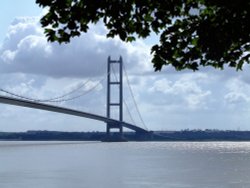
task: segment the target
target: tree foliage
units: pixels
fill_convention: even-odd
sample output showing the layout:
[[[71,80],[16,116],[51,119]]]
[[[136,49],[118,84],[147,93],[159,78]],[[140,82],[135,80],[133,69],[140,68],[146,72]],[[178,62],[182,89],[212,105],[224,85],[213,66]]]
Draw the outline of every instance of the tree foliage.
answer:
[[[107,37],[119,36],[121,40],[128,42],[134,41],[138,37],[144,38],[149,37],[152,32],[156,33],[159,37],[159,43],[153,46],[151,50],[153,57],[152,62],[156,70],[161,70],[163,65],[172,65],[178,70],[186,69],[197,70],[201,66],[212,66],[216,68],[223,68],[225,64],[236,69],[241,69],[244,63],[250,63],[250,0],[146,0],[36,0],[36,3],[40,6],[49,8],[48,13],[42,17],[41,24],[45,29],[45,33],[49,41],[68,42],[74,37],[88,31],[90,23],[96,23],[99,21],[103,21],[108,30]]]

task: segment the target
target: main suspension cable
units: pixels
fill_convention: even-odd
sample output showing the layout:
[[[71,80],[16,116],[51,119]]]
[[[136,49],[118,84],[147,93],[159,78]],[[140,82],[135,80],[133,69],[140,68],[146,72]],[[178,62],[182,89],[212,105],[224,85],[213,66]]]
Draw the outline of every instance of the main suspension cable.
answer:
[[[87,94],[91,92],[96,88],[97,88],[102,81],[105,80],[106,76],[105,78],[106,74],[102,79],[98,81],[95,85],[88,90],[83,93],[69,98],[58,100],[48,101],[51,102],[64,102],[76,99]]]
[[[78,95],[74,97],[69,98],[65,100],[61,99],[72,94],[76,92],[81,89],[91,81],[90,77],[89,79],[88,77],[87,81],[84,82],[74,89],[68,92],[58,96],[52,98],[44,99],[37,99],[30,97],[25,96],[17,94],[8,90],[1,88],[0,87],[0,92],[3,92],[16,97],[27,100],[37,102],[58,102],[72,100],[79,97],[84,95],[88,93],[94,89],[98,86],[98,84],[104,79],[100,79],[102,80],[98,82],[99,83],[93,86],[93,87],[89,89],[90,91],[86,91],[80,95]],[[104,68],[104,64],[103,67],[100,67],[100,70]]]
[[[136,124],[133,117],[132,116],[132,115],[129,109],[128,105],[124,99],[123,97],[123,103],[124,103],[127,110],[129,116],[133,124],[136,125]],[[115,81],[118,82],[118,79],[115,71],[113,66],[111,64],[111,69],[113,73]]]
[[[52,102],[54,101],[65,97],[68,96],[84,87],[89,81],[90,83],[90,79],[88,79],[88,80],[76,88],[62,95],[56,97],[45,99],[33,99],[35,98],[28,97],[21,95],[15,93],[5,89],[0,88],[0,91],[16,97],[32,101],[39,102]]]
[[[143,125],[146,130],[148,130],[148,129],[145,123],[139,110],[138,106],[136,102],[135,97],[134,95],[129,81],[127,72],[125,66],[123,65],[124,70],[126,79],[129,89],[131,95],[135,106],[136,108],[136,110]]]
[[[136,125],[134,118],[133,118],[128,106],[128,105],[124,99],[123,102],[124,103],[127,110],[129,116],[133,124]]]
[[[147,127],[145,125],[144,121],[143,121],[141,116],[140,113],[138,113],[139,110],[138,111],[138,107],[136,103],[135,103],[135,99],[133,94],[132,91],[131,87],[130,90],[130,91],[132,94],[133,99],[134,102],[137,110],[137,112],[139,115],[140,118],[142,122],[145,129],[147,130]],[[123,103],[124,103],[127,109],[128,113],[130,117],[130,118],[134,124],[134,125],[136,124],[133,117],[132,116],[132,115],[127,104],[125,100],[123,98]],[[117,74],[116,76],[115,71],[113,67],[114,66],[111,66],[112,72],[113,70],[115,80],[118,81]],[[129,84],[128,80],[127,78],[128,86]],[[123,67],[124,69],[124,66]]]

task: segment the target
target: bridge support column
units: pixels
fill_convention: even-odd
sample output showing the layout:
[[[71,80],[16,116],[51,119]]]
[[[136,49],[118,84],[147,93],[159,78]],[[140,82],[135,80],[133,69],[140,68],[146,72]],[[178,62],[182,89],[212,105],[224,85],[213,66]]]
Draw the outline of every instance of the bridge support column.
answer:
[[[111,124],[112,123],[107,123],[106,132],[106,136],[110,138],[111,137],[115,134],[119,136],[122,140],[123,136],[123,128],[122,124],[123,118],[123,63],[121,55],[119,59],[120,60],[111,60],[110,56],[108,57],[107,66],[107,118],[113,118],[115,117],[111,117],[111,109],[115,107],[117,108],[118,106],[119,114],[119,118],[118,118],[121,123],[117,125]],[[115,86],[118,87],[119,92],[118,93],[118,101],[115,101],[111,100],[111,91]],[[118,77],[114,72],[112,74],[112,72],[114,69],[113,65],[120,70],[119,71]],[[111,132],[111,129],[119,129],[118,134],[116,131],[113,135]]]
[[[111,129],[119,129],[119,133],[122,137],[123,133],[123,127],[120,125],[116,126],[118,125],[111,125],[107,123],[106,132],[107,135],[111,135]]]

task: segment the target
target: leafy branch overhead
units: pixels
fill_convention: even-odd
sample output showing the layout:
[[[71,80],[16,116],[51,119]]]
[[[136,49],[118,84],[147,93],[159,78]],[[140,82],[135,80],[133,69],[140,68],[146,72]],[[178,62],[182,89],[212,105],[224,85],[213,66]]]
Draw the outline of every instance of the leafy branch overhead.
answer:
[[[48,7],[49,11],[41,20],[41,24],[45,29],[45,33],[49,41],[58,41],[59,43],[70,42],[71,38],[78,36],[83,32],[87,32],[89,28],[89,24],[103,21],[108,30],[107,37],[119,36],[121,40],[128,42],[134,41],[137,37],[146,38],[153,32],[159,35],[159,42],[151,48],[153,56],[152,62],[156,70],[161,70],[163,65],[172,65],[178,70],[186,69],[197,70],[201,66],[212,66],[216,68],[223,68],[225,64],[236,69],[241,69],[244,63],[250,63],[250,0],[162,0],[158,1],[154,0],[36,0],[36,3],[43,7]]]

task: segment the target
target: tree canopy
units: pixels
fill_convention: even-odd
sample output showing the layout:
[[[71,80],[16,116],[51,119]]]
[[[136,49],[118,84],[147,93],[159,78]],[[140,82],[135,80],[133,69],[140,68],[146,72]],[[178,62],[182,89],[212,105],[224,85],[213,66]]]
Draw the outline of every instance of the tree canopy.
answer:
[[[225,65],[236,68],[237,70],[242,69],[243,64],[250,62],[250,0],[36,0],[36,3],[40,6],[49,8],[48,13],[41,18],[41,24],[45,29],[45,33],[49,41],[58,41],[59,43],[70,42],[71,38],[81,35],[82,32],[87,32],[89,28],[89,24],[103,21],[108,30],[107,37],[119,36],[121,40],[128,42],[134,41],[138,37],[144,38],[149,37],[152,32],[156,33],[159,37],[159,42],[152,47],[151,52],[153,56],[152,62],[156,71],[161,70],[163,65],[172,65],[177,70],[187,69],[198,70],[200,66],[211,66],[222,69]]]

